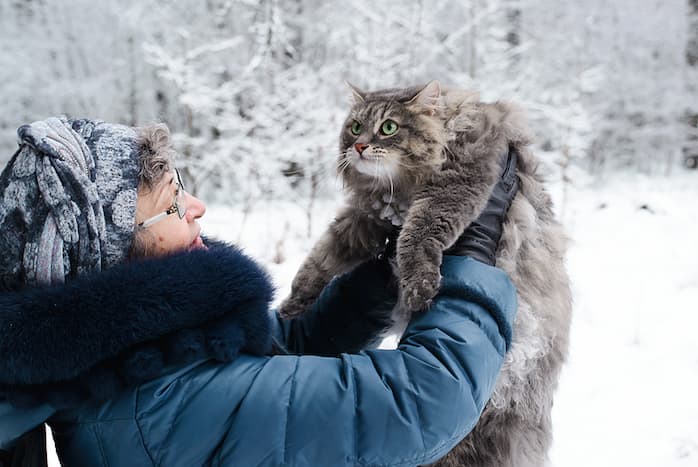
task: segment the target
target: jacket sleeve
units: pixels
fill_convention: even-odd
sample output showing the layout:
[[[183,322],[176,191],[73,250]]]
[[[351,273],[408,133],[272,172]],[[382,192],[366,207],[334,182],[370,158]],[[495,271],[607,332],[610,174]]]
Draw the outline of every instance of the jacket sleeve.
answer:
[[[157,465],[197,465],[210,462],[215,465],[284,466],[340,466],[344,465],[411,466],[432,462],[444,455],[473,428],[493,390],[510,337],[516,306],[516,291],[504,272],[467,258],[444,257],[442,290],[430,309],[412,320],[397,350],[377,350],[342,355],[338,358],[307,356],[242,357],[229,365],[208,364],[173,375],[169,380],[141,388],[138,395],[137,422],[146,447]]]
[[[56,410],[48,405],[37,406],[30,408],[18,408],[12,405],[7,400],[0,400],[0,451],[11,449],[16,441],[25,433],[46,421]]]
[[[307,354],[329,356],[336,356],[342,353],[355,353],[367,348],[391,325],[391,314],[397,298],[397,290],[393,280],[391,268],[387,260],[373,259],[363,263],[348,273],[334,279],[323,291],[311,308],[301,316],[291,319],[281,319],[275,311],[272,319],[275,339],[281,350],[293,354]]]

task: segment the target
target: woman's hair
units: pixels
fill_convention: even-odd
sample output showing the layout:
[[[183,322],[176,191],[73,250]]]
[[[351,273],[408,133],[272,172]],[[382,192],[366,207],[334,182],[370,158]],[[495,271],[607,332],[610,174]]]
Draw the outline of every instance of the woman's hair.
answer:
[[[176,152],[172,146],[169,128],[164,123],[155,123],[137,128],[139,152],[138,193],[146,193],[155,188],[164,175],[172,170]],[[148,256],[148,244],[145,230],[136,228],[134,232],[133,240],[129,249],[129,258],[134,259]]]
[[[164,174],[172,170],[173,161],[176,153],[172,146],[169,129],[165,124],[159,123],[154,123],[137,129],[138,139],[138,144],[140,149],[139,168],[139,188],[152,189],[161,179]]]

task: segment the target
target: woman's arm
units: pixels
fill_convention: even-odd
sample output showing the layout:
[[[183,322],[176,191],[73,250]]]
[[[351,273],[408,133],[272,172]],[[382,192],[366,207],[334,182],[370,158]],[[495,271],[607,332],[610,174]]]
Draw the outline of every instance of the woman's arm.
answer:
[[[55,412],[55,409],[46,404],[30,408],[18,408],[11,405],[8,401],[0,399],[0,452],[5,451],[9,451],[14,447],[14,443],[19,439],[21,435],[40,425]],[[0,466],[4,466],[1,461]]]
[[[492,392],[509,342],[516,305],[515,289],[504,272],[467,258],[445,257],[441,292],[430,309],[411,321],[397,350],[375,350],[335,358],[306,356],[244,357],[226,366],[207,364],[144,386],[139,391],[136,417],[145,446],[157,465],[198,465],[203,458],[216,465],[253,465],[338,466],[342,465],[409,466],[432,462],[446,453],[473,428]]]
[[[292,319],[282,319],[275,311],[273,322],[276,326],[273,332],[276,340],[283,350],[292,354],[307,354],[327,356],[336,356],[342,353],[355,353],[365,349],[377,340],[381,333],[391,325],[391,314],[397,298],[397,290],[393,281],[391,267],[386,259],[374,259],[361,264],[348,273],[334,279],[323,291],[317,300],[305,314]]]

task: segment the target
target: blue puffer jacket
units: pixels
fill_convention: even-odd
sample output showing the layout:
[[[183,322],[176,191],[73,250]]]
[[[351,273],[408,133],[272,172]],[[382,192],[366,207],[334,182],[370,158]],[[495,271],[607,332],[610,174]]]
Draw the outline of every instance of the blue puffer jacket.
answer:
[[[291,322],[279,321],[260,308],[269,301],[269,288],[264,275],[253,268],[227,280],[225,291],[217,278],[209,289],[205,281],[198,284],[202,290],[188,290],[204,318],[193,317],[184,292],[172,302],[164,280],[157,287],[143,286],[142,265],[128,271],[127,277],[137,277],[141,287],[131,290],[126,277],[117,295],[128,297],[128,302],[111,295],[112,306],[101,301],[101,312],[112,316],[120,306],[147,314],[145,304],[168,302],[164,309],[176,317],[170,320],[156,313],[152,318],[168,331],[157,335],[142,332],[137,345],[104,334],[119,328],[118,334],[128,334],[119,318],[95,331],[93,326],[71,330],[78,337],[62,346],[50,341],[55,352],[94,352],[94,358],[74,358],[76,369],[23,369],[21,356],[0,367],[15,377],[0,376],[0,425],[0,449],[9,447],[21,434],[46,420],[52,428],[62,464],[70,466],[187,466],[210,465],[259,466],[412,466],[432,462],[445,454],[472,429],[492,391],[510,338],[516,303],[514,287],[503,272],[467,258],[444,257],[442,288],[432,307],[411,321],[397,350],[372,350],[330,357],[291,354],[298,351],[328,355],[367,344],[383,328],[390,303],[386,302],[386,274],[377,263],[366,265],[332,283],[305,317]],[[81,293],[104,286],[93,278],[78,283],[73,291],[61,290],[53,305],[62,306],[67,292],[74,305],[95,306]],[[237,252],[233,256],[196,271],[205,277],[239,272]],[[290,353],[267,356],[270,336]],[[218,342],[218,328],[234,336],[234,344]],[[51,366],[68,366],[68,356],[53,357]],[[0,315],[0,332],[14,322],[5,315]],[[199,253],[198,263],[213,255],[219,261],[220,252]],[[68,338],[72,324],[65,324],[56,332]],[[61,391],[54,391],[49,378],[60,382]],[[221,316],[216,307],[231,308]],[[95,402],[109,393],[108,402]],[[53,403],[35,405],[42,398]],[[0,307],[10,303],[4,295]],[[94,382],[101,376],[108,384]]]

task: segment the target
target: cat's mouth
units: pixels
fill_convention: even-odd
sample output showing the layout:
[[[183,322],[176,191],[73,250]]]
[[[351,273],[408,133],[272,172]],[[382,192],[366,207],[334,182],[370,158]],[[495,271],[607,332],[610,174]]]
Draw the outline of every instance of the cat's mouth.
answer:
[[[364,161],[378,161],[383,158],[369,150],[365,150],[361,152],[357,151],[355,148],[351,151],[353,155],[355,162]]]
[[[381,166],[383,162],[382,157],[374,155],[362,154],[356,154],[356,155],[352,163],[356,169],[362,172],[361,168],[370,168],[372,174],[375,172],[377,167]]]
[[[377,155],[365,154],[359,154],[359,159],[362,160],[378,161],[378,160],[382,159],[382,157]]]
[[[352,163],[352,164],[356,171],[366,176],[377,179],[392,179],[395,175],[394,167],[387,161],[385,157],[378,155],[367,155],[365,154],[360,156],[357,154]]]

